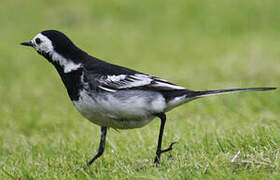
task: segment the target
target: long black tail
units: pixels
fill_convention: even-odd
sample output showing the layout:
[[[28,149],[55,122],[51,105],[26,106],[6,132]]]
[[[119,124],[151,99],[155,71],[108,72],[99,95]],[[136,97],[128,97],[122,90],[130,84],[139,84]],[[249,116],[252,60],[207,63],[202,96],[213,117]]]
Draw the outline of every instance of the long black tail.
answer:
[[[256,88],[247,88],[229,89],[212,90],[200,91],[193,91],[189,90],[176,92],[174,92],[178,94],[172,94],[171,99],[168,103],[168,105],[166,109],[165,110],[166,112],[174,108],[175,107],[185,103],[202,97],[214,95],[224,94],[241,92],[252,91],[265,91],[274,90],[277,88],[273,87],[258,87]],[[175,95],[175,99],[174,97]]]
[[[235,93],[239,92],[254,91],[263,91],[274,90],[278,88],[272,87],[258,87],[256,88],[246,88],[230,89],[226,89],[214,90],[200,91],[196,91],[193,93],[192,94],[193,98],[196,98],[208,96],[222,94]]]

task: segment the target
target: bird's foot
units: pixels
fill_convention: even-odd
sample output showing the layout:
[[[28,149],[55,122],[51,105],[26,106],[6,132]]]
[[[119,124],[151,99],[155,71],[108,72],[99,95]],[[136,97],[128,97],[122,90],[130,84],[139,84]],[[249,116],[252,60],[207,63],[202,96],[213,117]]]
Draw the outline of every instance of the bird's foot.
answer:
[[[154,161],[155,165],[158,165],[160,161],[160,158],[161,154],[172,150],[173,149],[173,145],[179,142],[172,142],[169,146],[169,147],[163,150],[159,150],[156,152],[156,156]]]

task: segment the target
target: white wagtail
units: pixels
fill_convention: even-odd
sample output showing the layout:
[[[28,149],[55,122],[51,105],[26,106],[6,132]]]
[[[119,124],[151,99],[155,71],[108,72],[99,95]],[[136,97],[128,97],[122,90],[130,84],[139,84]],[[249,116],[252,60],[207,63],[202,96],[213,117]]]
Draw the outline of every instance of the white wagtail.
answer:
[[[82,115],[90,121],[101,126],[101,138],[98,153],[86,164],[90,165],[99,157],[103,154],[105,147],[106,134],[108,128],[123,129],[130,129],[142,127],[150,122],[156,117],[160,118],[161,122],[155,159],[154,163],[159,163],[161,154],[172,150],[173,142],[167,149],[162,149],[162,139],[166,118],[166,112],[182,104],[198,98],[212,95],[248,91],[263,91],[277,89],[272,87],[246,88],[199,91],[193,91],[169,82],[163,79],[127,68],[105,62],[95,57],[89,55],[84,51],[77,47],[67,36],[60,32],[55,30],[47,30],[36,35],[32,40],[21,43],[21,45],[33,47],[38,53],[46,58],[57,70],[67,90],[69,96],[74,105]]]

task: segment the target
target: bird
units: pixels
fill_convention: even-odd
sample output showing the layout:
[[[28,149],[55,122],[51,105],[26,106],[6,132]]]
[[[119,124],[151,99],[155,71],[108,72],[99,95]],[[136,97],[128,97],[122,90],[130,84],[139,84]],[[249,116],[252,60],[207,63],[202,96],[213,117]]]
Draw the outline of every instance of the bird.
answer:
[[[100,142],[98,150],[94,157],[87,162],[87,167],[94,162],[103,154],[105,148],[107,131],[109,128],[116,129],[129,129],[140,128],[146,125],[157,117],[161,120],[156,151],[154,161],[155,164],[160,164],[161,154],[171,151],[176,142],[172,142],[167,148],[162,149],[162,140],[166,119],[166,113],[178,106],[199,98],[214,95],[250,91],[260,91],[275,90],[275,87],[260,87],[196,91],[187,89],[161,78],[107,62],[90,55],[86,52],[79,48],[62,32],[55,30],[46,30],[39,33],[31,40],[23,42],[20,45],[32,47],[49,62],[55,67],[64,85],[73,104],[80,113],[80,114],[93,123],[99,126],[101,131]]]

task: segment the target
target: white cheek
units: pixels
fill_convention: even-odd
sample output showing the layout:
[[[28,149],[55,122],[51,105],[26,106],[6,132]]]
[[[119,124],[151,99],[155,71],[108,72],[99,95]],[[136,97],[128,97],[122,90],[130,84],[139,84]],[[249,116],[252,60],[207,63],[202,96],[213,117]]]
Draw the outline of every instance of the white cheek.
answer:
[[[35,48],[35,50],[39,52],[50,53],[51,52],[51,48],[44,44],[37,45],[37,43],[34,48]]]
[[[32,39],[32,43],[36,45],[34,47],[36,51],[43,53],[49,53],[49,54],[52,58],[53,61],[59,63],[63,68],[65,73],[68,73],[81,67],[81,64],[76,64],[69,59],[67,59],[62,56],[54,51],[54,48],[52,43],[50,39],[42,34],[40,33],[37,35]],[[36,39],[38,38],[42,41],[41,42],[39,45],[36,43]]]
[[[34,48],[36,49],[36,51],[48,53],[52,52],[54,49],[54,48],[51,41],[45,36],[40,33],[39,34],[35,36],[32,40],[32,43],[36,45],[35,46]],[[39,45],[36,43],[36,39],[38,38],[42,41],[41,42]]]
[[[48,53],[52,51],[53,48],[46,44],[42,44],[40,47],[41,51]]]

